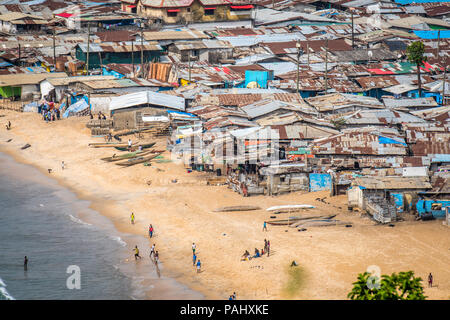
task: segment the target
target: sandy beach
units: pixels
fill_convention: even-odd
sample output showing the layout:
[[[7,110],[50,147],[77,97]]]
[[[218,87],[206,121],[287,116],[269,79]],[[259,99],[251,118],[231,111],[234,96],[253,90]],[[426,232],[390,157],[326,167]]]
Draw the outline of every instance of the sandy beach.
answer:
[[[287,194],[276,197],[256,196],[245,198],[224,186],[206,186],[207,173],[197,172],[188,173],[182,164],[153,162],[151,166],[138,165],[124,169],[99,159],[114,154],[112,149],[87,147],[90,142],[104,142],[103,138],[93,138],[85,125],[89,118],[73,118],[47,123],[37,114],[12,112],[1,110],[0,151],[10,154],[18,161],[33,165],[48,174],[47,169],[52,169],[51,176],[78,194],[80,198],[91,201],[93,208],[111,220],[120,232],[147,236],[147,229],[150,222],[155,229],[155,237],[148,241],[148,248],[141,248],[146,259],[151,243],[155,243],[160,255],[163,274],[201,293],[208,299],[226,299],[235,291],[238,299],[345,299],[358,275],[373,265],[378,266],[383,274],[412,270],[425,281],[429,272],[433,272],[435,287],[425,289],[425,295],[430,299],[450,299],[450,228],[442,224],[442,220],[421,222],[407,219],[392,227],[379,225],[357,212],[347,212],[346,196],[330,197],[328,192]],[[267,233],[262,230],[264,220],[269,220],[270,214],[265,209],[271,206],[285,204],[310,204],[316,207],[307,212],[322,214],[337,214],[337,219],[352,222],[354,226],[310,227],[304,232],[282,226],[268,226]],[[271,241],[271,254],[251,261],[239,261],[245,249],[252,253],[255,248],[262,249],[265,238]],[[232,205],[258,205],[262,210],[242,212],[213,212],[214,208]],[[202,263],[202,272],[198,274],[192,264],[192,242],[196,242],[198,255]],[[165,138],[160,138],[155,148],[165,151]],[[135,212],[136,222],[133,226],[129,219],[131,212]],[[4,125],[9,119],[13,128],[7,132]],[[293,259],[298,263],[298,267],[289,267]],[[163,153],[164,159],[171,159],[168,151]],[[27,143],[31,145],[27,150],[19,149]],[[62,170],[61,161],[65,161],[66,169]],[[325,202],[315,200],[326,197]],[[289,214],[279,214],[280,219]],[[130,252],[134,244],[129,242]]]

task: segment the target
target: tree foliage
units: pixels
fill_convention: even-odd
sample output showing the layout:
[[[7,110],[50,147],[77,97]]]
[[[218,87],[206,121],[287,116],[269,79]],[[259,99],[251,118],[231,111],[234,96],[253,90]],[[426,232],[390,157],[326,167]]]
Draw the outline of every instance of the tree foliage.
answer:
[[[423,43],[420,41],[416,41],[412,43],[412,44],[408,46],[406,51],[408,60],[412,63],[416,64],[417,70],[417,78],[419,90],[419,97],[423,96],[422,95],[421,93],[422,91],[421,84],[420,71],[420,67],[423,66],[427,59],[428,58],[424,56],[425,51],[425,47]]]
[[[423,43],[420,41],[416,41],[409,45],[406,50],[407,56],[407,57],[410,62],[415,64],[419,66],[423,66],[427,59],[425,58],[428,58],[424,56],[425,51],[425,47]]]
[[[414,271],[409,271],[407,272],[393,273],[391,276],[387,275],[382,275],[378,285],[374,282],[374,278],[371,274],[367,272],[358,275],[358,280],[352,284],[354,285],[352,291],[348,294],[348,298],[355,300],[425,300],[426,297],[423,292],[422,279],[419,277],[414,277]]]

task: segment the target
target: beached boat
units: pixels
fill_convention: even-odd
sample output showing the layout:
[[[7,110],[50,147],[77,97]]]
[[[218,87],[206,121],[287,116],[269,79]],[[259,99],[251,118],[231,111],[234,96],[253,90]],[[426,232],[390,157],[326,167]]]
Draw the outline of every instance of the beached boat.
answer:
[[[132,166],[136,164],[143,163],[151,160],[159,155],[158,153],[154,153],[156,154],[152,154],[145,156],[141,156],[129,159],[125,161],[115,163],[116,165],[121,166],[127,167]]]
[[[102,142],[104,143],[91,143],[87,146],[89,146],[93,148],[104,148],[121,147],[128,147],[128,144],[126,143],[118,143],[114,142],[108,143]]]
[[[290,217],[289,219],[285,219],[277,220],[267,221],[268,224],[273,225],[289,225],[289,226],[297,224],[301,221],[307,220],[308,221],[316,219],[320,219],[325,220],[334,218],[337,215],[322,216],[324,215],[320,216],[314,216],[294,217]]]
[[[241,205],[243,206],[233,206],[221,207],[214,210],[214,212],[224,212],[241,211],[245,211],[260,210],[261,208],[257,206],[245,205]]]
[[[320,227],[329,226],[348,225],[352,225],[352,223],[333,219],[320,219],[316,220],[312,220],[304,221],[300,223],[296,224],[292,227],[300,228],[307,227]]]
[[[143,156],[154,152],[150,151],[135,151],[137,152],[133,152],[120,155],[114,155],[110,157],[101,158],[101,160],[108,162],[113,162],[127,159],[132,158],[139,156]]]
[[[129,149],[127,145],[124,147],[114,147],[118,150],[123,151],[135,151],[139,149],[139,147],[143,147],[141,148],[144,149],[150,148],[156,144],[157,143],[154,142],[150,143],[141,143],[133,145],[132,144],[131,150]]]
[[[275,211],[280,213],[283,212],[291,212],[295,210],[304,209],[310,209],[315,208],[314,206],[306,204],[299,204],[297,205],[286,205],[274,206],[266,209],[266,211]]]

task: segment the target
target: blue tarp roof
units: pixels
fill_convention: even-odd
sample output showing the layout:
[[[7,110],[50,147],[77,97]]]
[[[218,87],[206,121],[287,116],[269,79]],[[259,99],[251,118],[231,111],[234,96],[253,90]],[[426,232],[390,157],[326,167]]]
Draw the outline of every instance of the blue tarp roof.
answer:
[[[394,140],[394,139],[382,136],[379,136],[378,139],[380,144],[400,144],[406,146],[407,146],[405,142]]]
[[[450,38],[450,30],[440,30],[440,35],[439,35],[437,30],[428,30],[424,31],[420,30],[421,31],[413,31],[415,35],[422,39],[438,39],[439,37],[442,39],[446,39]]]

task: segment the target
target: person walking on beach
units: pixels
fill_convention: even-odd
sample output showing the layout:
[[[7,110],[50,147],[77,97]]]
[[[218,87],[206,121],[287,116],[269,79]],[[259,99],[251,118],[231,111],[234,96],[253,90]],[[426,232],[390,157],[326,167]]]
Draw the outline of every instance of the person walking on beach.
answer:
[[[153,235],[153,229],[152,224],[150,224],[149,229],[149,235],[151,239]]]
[[[151,248],[149,257],[151,258],[153,254],[154,257],[155,253],[155,244],[153,244]]]
[[[267,241],[268,240],[264,239],[264,252],[268,251],[267,250]]]
[[[130,217],[132,225],[133,223],[134,225],[135,220],[135,216],[133,212],[132,213]]]
[[[65,168],[65,164],[63,160],[61,163],[62,170],[66,169]]]
[[[155,264],[157,265],[159,261],[159,254],[157,250],[154,255],[155,260]]]
[[[270,252],[270,242],[268,239],[267,244],[267,255],[269,258]]]
[[[27,271],[27,269],[28,259],[26,255],[24,258],[24,270]]]
[[[197,257],[194,252],[193,257],[193,266],[195,266],[196,261]]]
[[[263,226],[263,231],[267,231],[267,223],[268,222],[264,221]]]
[[[128,149],[131,150],[132,144],[132,140],[130,139],[128,139]]]
[[[135,260],[137,260],[137,258],[141,259],[141,257],[139,255],[139,250],[137,246],[136,245],[134,250],[135,254]]]
[[[192,250],[194,255],[195,255],[196,247],[195,243],[193,243],[192,246]]]
[[[197,273],[200,273],[201,271],[201,263],[200,259],[198,260],[196,266],[197,264]]]
[[[428,287],[432,288],[431,287],[433,286],[433,277],[431,273],[429,273],[428,278]]]
[[[233,292],[232,299],[232,300],[236,300],[236,292]]]

